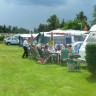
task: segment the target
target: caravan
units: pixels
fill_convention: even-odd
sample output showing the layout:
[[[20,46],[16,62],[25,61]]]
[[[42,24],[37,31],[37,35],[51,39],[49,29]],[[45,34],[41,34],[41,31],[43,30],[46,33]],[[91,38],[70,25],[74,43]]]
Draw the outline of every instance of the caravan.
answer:
[[[75,42],[79,42],[80,40],[80,42],[84,41],[84,40],[86,36],[86,34],[84,34],[88,31],[73,30],[53,30],[49,32],[44,32],[45,42],[48,43],[49,42],[49,38],[50,38],[52,31],[53,33],[54,44],[63,44],[63,45],[67,44],[71,44]]]
[[[79,55],[82,57],[78,59],[85,61],[85,54],[86,56],[85,52],[85,48],[87,43],[96,43],[96,25],[93,25],[90,30],[89,32],[90,32],[87,36],[82,45],[80,49],[79,50]]]

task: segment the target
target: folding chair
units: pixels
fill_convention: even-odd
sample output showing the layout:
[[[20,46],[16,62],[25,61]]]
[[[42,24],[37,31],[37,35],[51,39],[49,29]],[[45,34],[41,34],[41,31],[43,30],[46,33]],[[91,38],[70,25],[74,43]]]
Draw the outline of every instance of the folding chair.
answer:
[[[69,58],[69,50],[67,49],[63,49],[65,50],[61,50],[60,61],[60,66],[61,64],[61,60],[66,61],[66,63]]]
[[[76,60],[76,64],[78,65],[78,71],[79,73],[80,64],[78,60],[78,58],[82,57],[78,54],[72,54],[71,58]]]
[[[47,49],[45,49],[44,62],[42,63],[46,63],[49,58],[51,58],[52,62],[53,64],[54,62],[52,54],[49,53],[45,50]]]
[[[37,47],[37,49],[41,59],[44,59],[45,57],[40,47]]]

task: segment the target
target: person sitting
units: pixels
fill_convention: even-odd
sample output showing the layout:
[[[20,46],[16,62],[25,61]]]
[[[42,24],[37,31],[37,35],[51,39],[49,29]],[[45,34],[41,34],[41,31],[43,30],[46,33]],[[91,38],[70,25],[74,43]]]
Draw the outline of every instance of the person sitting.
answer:
[[[41,50],[44,56],[45,53],[44,48],[45,47],[41,46]]]
[[[63,45],[61,43],[60,46],[60,50],[65,49]]]
[[[55,48],[57,51],[60,51],[60,45],[58,43]]]
[[[75,55],[75,52],[74,47],[73,49],[71,44],[69,44],[68,47],[69,51],[70,50],[69,54],[70,58],[74,53]]]
[[[53,53],[49,50],[49,46],[45,46],[45,50],[48,54],[52,54]]]

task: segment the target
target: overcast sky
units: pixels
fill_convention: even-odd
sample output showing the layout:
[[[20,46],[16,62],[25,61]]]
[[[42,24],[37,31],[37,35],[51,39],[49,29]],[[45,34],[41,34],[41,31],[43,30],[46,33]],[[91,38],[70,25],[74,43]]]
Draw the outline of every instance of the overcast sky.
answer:
[[[4,25],[5,24],[7,26],[11,25],[12,26],[16,26],[20,28],[21,27],[26,28],[30,30],[33,30],[35,26],[36,28],[38,27],[40,23],[44,24],[48,23],[46,21],[51,15],[56,14],[57,16],[60,20],[60,21],[64,18],[65,21],[72,20],[77,16],[75,15],[82,11],[84,12],[84,15],[86,15],[88,19],[88,22],[92,20],[93,19],[92,17],[93,9],[93,5],[96,4],[96,0],[0,0],[0,25]]]

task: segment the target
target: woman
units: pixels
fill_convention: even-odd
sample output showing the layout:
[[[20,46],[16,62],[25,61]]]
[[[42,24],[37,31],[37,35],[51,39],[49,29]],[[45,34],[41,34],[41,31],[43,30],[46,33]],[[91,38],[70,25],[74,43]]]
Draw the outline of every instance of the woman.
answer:
[[[69,51],[70,50],[69,54],[70,58],[74,53],[75,55],[75,52],[74,47],[73,49],[71,44],[69,44],[68,47]]]

